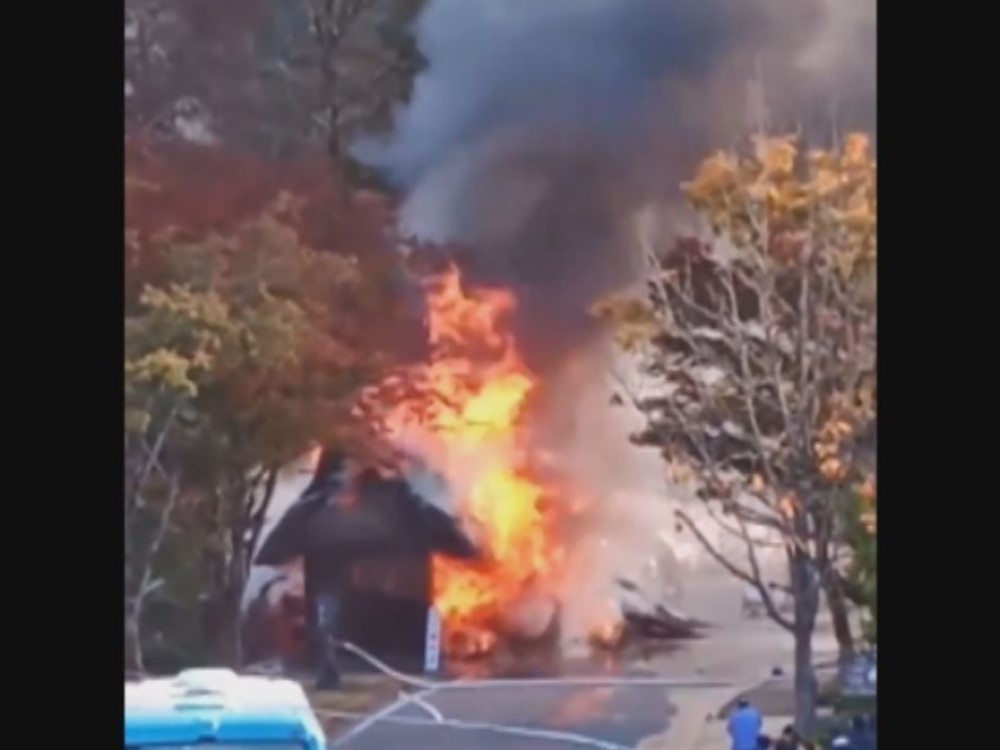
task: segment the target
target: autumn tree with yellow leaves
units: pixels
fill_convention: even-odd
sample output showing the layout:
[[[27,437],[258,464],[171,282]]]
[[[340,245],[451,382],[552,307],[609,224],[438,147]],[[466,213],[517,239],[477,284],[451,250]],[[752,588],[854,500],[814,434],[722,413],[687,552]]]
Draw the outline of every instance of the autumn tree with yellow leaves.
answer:
[[[806,151],[792,138],[756,138],[747,148],[706,158],[683,190],[704,231],[699,237],[681,240],[664,253],[648,250],[649,272],[644,293],[605,300],[596,311],[612,324],[621,345],[640,359],[655,395],[633,397],[647,424],[635,442],[658,448],[672,469],[683,472],[714,518],[740,540],[741,559],[730,559],[687,514],[678,517],[721,565],[758,591],[770,617],[795,635],[796,726],[808,736],[814,728],[818,687],[813,667],[812,637],[823,592],[836,592],[844,574],[845,497],[874,496],[874,451],[876,404],[876,168],[866,137],[852,134],[838,149]],[[794,612],[784,612],[762,573],[757,537],[763,528],[781,540],[786,552]]]

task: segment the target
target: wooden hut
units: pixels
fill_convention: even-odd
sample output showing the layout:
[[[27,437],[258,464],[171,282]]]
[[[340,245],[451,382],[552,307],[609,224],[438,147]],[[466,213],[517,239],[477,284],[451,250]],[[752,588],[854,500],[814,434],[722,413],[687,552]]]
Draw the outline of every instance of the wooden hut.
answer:
[[[372,469],[351,470],[341,456],[325,451],[308,488],[278,522],[255,556],[255,565],[283,566],[299,558],[304,569],[306,626],[310,664],[322,667],[331,639],[351,642],[387,662],[409,667],[421,658],[431,597],[431,560],[434,553],[460,558],[475,558],[477,551],[454,518],[416,493],[404,479]]]

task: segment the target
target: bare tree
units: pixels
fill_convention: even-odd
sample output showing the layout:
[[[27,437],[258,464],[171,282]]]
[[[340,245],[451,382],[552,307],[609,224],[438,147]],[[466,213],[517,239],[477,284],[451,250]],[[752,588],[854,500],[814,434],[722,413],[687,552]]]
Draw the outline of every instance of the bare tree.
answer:
[[[842,499],[846,488],[865,479],[857,454],[857,439],[870,433],[875,417],[876,377],[876,236],[875,167],[863,136],[853,135],[839,151],[802,153],[792,139],[756,138],[753,149],[707,158],[685,190],[690,205],[704,223],[706,239],[682,240],[666,254],[647,251],[650,271],[644,296],[609,300],[597,312],[613,320],[622,343],[640,354],[647,374],[657,385],[656,393],[635,403],[647,418],[647,428],[634,440],[660,449],[666,461],[685,467],[707,509],[742,541],[743,559],[728,557],[692,518],[681,512],[678,518],[725,569],[757,590],[769,616],[795,636],[796,726],[807,735],[814,730],[817,687],[813,665],[812,640],[822,589],[835,590]],[[795,609],[791,617],[782,612],[761,569],[756,529],[771,532],[784,546]]]

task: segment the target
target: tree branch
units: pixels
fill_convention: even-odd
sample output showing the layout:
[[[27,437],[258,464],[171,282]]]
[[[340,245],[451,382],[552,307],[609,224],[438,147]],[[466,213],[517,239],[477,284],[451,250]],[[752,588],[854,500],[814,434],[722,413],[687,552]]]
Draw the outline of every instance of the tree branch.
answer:
[[[744,520],[756,525],[778,531],[785,540],[785,535],[781,524],[777,521],[743,506],[737,501],[727,507],[727,511],[737,516],[742,516]],[[734,537],[744,540],[742,532],[737,528],[731,526],[712,509],[711,504],[706,502],[703,506],[711,519],[724,531]],[[775,542],[759,541],[758,545],[774,548],[784,548],[788,542]]]
[[[179,403],[175,403],[170,410],[151,448],[146,448],[144,440],[140,440],[139,444],[146,451],[146,459],[134,480],[132,486],[126,496],[126,506],[129,510],[134,507],[137,497],[148,480],[153,468],[159,465],[159,456],[165,444],[168,435],[172,429],[180,407]]]
[[[180,492],[179,483],[175,477],[171,483],[166,502],[160,513],[157,529],[146,553],[141,576],[135,591],[127,602],[127,614],[126,625],[130,628],[134,642],[136,664],[142,669],[143,659],[141,639],[141,617],[145,598],[163,584],[162,580],[153,581],[153,565],[169,530],[173,512]]]
[[[708,539],[698,526],[684,511],[678,510],[675,515],[692,533],[710,556],[728,572],[738,579],[750,585],[760,594],[769,615],[776,623],[790,632],[794,632],[794,623],[785,617],[779,612],[772,599],[768,588],[763,581],[755,557],[751,558],[752,572],[748,572],[740,568],[722,554]],[[752,548],[753,543],[744,536],[744,540],[749,544],[748,551]]]

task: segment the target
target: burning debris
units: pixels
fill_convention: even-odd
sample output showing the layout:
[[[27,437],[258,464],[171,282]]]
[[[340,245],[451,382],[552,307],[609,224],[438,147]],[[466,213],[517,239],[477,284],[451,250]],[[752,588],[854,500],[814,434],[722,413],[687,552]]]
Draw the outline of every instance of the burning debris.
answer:
[[[652,602],[634,582],[619,578],[617,603],[620,609],[620,618],[606,622],[591,632],[590,642],[594,647],[606,650],[619,650],[635,640],[681,640],[701,637],[708,624],[690,616],[663,602]]]

